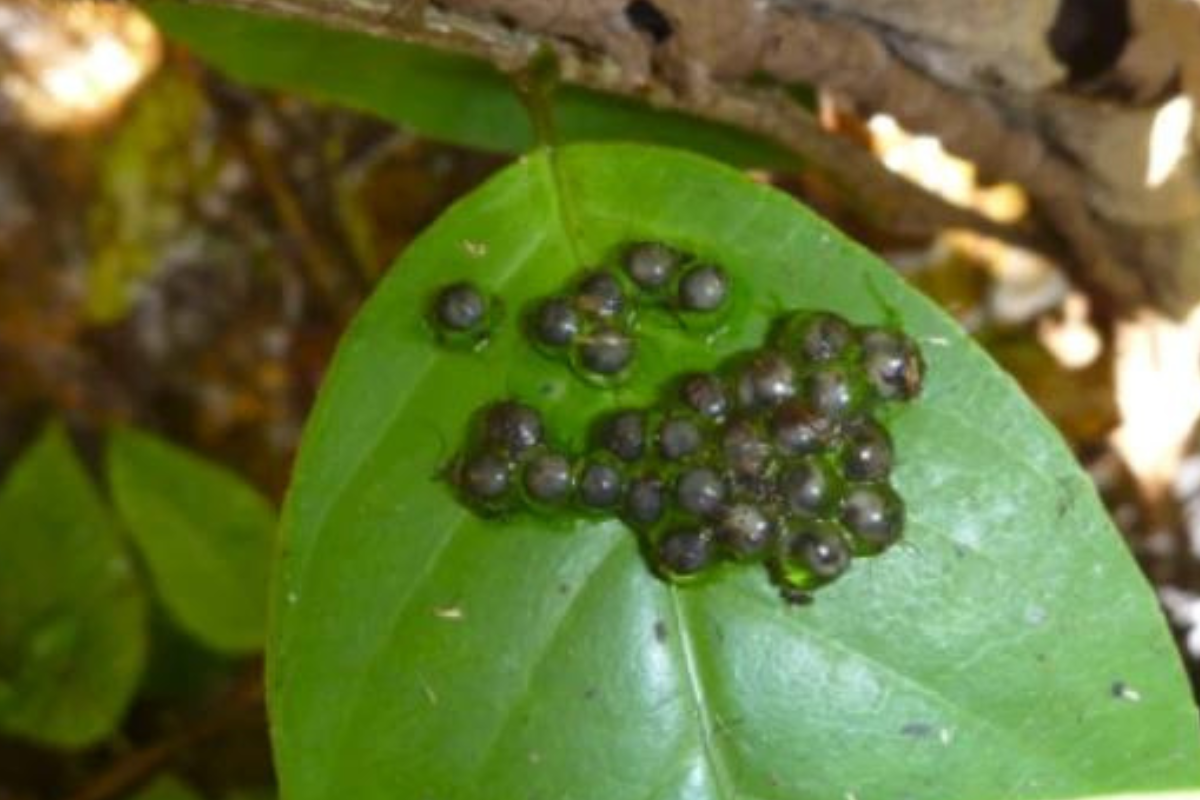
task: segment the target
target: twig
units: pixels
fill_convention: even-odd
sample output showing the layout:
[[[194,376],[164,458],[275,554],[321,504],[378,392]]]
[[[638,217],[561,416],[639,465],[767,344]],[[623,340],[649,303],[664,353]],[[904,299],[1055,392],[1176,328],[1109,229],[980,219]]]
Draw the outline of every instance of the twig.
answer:
[[[906,235],[927,236],[949,227],[968,228],[1026,247],[1054,252],[1053,239],[1032,225],[1017,226],[1001,225],[971,210],[954,205],[883,168],[868,152],[822,130],[812,114],[774,89],[737,84],[718,84],[702,96],[693,96],[662,82],[647,84],[601,56],[577,53],[569,42],[552,40],[563,80],[593,90],[635,98],[661,110],[678,112],[760,135],[785,147],[875,211],[877,218]],[[420,13],[382,13],[363,5],[350,5],[334,0],[203,0],[204,4],[221,5],[252,12],[268,13],[453,52],[487,61],[506,71],[519,71],[546,41],[539,36],[431,6]]]
[[[190,721],[187,727],[156,743],[131,751],[104,771],[94,776],[75,792],[68,796],[67,800],[107,800],[122,796],[151,779],[182,753],[234,727],[251,715],[261,715],[264,695],[260,664],[251,671],[247,672],[231,690],[220,698],[209,712]]]
[[[1120,136],[1105,139],[1106,125],[1118,134],[1148,118],[1147,110],[1047,84],[998,91],[988,85],[949,85],[904,54],[916,41],[863,13],[859,17],[835,4],[796,1],[660,0],[674,26],[671,41],[659,48],[620,19],[626,4],[617,0],[572,3],[505,0],[191,0],[293,18],[476,57],[507,71],[519,70],[537,50],[551,47],[558,55],[563,81],[768,136],[791,150],[868,208],[883,208],[882,216],[906,234],[930,234],[948,227],[965,227],[1036,249],[1062,261],[1106,312],[1124,312],[1150,301],[1179,312],[1200,296],[1200,257],[1193,245],[1200,237],[1200,193],[1182,172],[1171,193],[1150,193]],[[1002,225],[952,204],[889,172],[868,153],[823,131],[809,113],[775,88],[761,86],[765,77],[777,87],[802,83],[829,89],[867,111],[889,112],[911,129],[938,134],[949,149],[974,161],[988,177],[1019,182],[1030,192],[1037,213],[1017,226]],[[1186,45],[1178,53],[1160,52],[1162,65],[1188,58]],[[1200,20],[1200,10],[1190,8],[1176,29]],[[1109,150],[1086,151],[1092,142],[1106,140]],[[1144,0],[1148,5],[1176,7],[1165,0]]]

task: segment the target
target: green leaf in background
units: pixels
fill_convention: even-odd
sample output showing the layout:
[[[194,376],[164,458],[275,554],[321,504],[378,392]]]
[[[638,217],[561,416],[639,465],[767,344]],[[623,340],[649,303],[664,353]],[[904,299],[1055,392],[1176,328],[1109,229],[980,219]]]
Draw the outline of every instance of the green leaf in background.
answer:
[[[272,789],[266,788],[254,788],[252,789],[239,789],[229,793],[225,796],[224,800],[274,800],[278,796]]]
[[[1011,381],[947,317],[867,253],[784,195],[695,156],[635,146],[589,145],[531,154],[443,215],[403,256],[345,336],[307,431],[284,519],[285,553],[268,656],[270,705],[283,793],[290,800],[429,798],[460,800],[503,798],[783,800],[793,798],[1055,798],[1113,791],[1193,786],[1200,782],[1196,713],[1158,605],[1067,447]],[[806,608],[785,605],[759,569],[731,566],[701,586],[674,588],[650,575],[629,532],[619,523],[547,515],[485,521],[461,508],[439,475],[479,405],[511,395],[543,408],[549,427],[582,442],[584,421],[599,409],[651,401],[667,379],[757,345],[781,308],[830,308],[861,324],[894,319],[921,342],[930,367],[924,395],[891,418],[899,461],[894,480],[910,506],[905,544],[863,562]],[[661,323],[644,328],[636,376],[617,392],[593,388],[531,350],[515,321],[520,311],[630,240],[663,240],[725,265],[734,277],[735,315],[725,328],[703,336]],[[498,295],[510,313],[482,353],[444,349],[434,343],[422,315],[436,287],[465,278]]]
[[[224,468],[143,432],[127,430],[113,432],[109,448],[108,469],[115,505],[145,559],[160,597],[170,614],[184,630],[215,650],[233,653],[260,650],[264,637],[267,589],[276,521],[272,507],[254,488]]]
[[[128,800],[203,800],[199,794],[177,778],[171,775],[165,775],[158,778],[133,796]]]
[[[165,608],[160,604],[153,604],[149,610],[148,627],[150,644],[145,671],[139,689],[139,698],[147,702],[159,704],[188,703],[199,697],[215,696],[245,667],[239,663],[238,654],[216,652],[192,635],[184,631]]]
[[[131,796],[128,800],[203,800],[202,795],[174,776],[169,774],[160,777],[137,793]],[[277,796],[269,789],[254,788],[252,789],[236,789],[224,795],[222,800],[273,800]]]
[[[82,747],[103,739],[117,727],[141,676],[146,646],[143,596],[134,570],[105,507],[61,428],[53,425],[11,469],[0,492],[0,681],[8,690],[0,694],[0,730],[52,746]]]
[[[434,138],[490,151],[525,152],[534,144],[534,133],[526,111],[507,76],[482,61],[414,45],[321,27],[309,23],[196,4],[154,0],[143,5],[164,31],[237,80],[254,85],[289,90],[375,114]],[[797,159],[777,145],[730,128],[612,96],[567,86],[555,93],[553,110],[557,134],[564,141],[615,139],[640,140],[685,147],[741,165],[768,167],[795,167]]]

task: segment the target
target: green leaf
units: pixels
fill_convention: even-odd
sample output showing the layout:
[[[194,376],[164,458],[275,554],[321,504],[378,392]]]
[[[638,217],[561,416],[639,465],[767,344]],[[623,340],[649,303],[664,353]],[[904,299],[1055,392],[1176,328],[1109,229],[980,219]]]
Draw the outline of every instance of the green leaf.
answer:
[[[345,336],[306,435],[284,519],[285,550],[268,658],[273,726],[284,795],[291,800],[414,798],[845,798],[890,800],[909,797],[1038,798],[1195,785],[1200,780],[1195,709],[1157,604],[1068,449],[1015,386],[948,318],[875,259],[787,197],[718,165],[685,154],[631,146],[580,146],[524,158],[447,213],[407,251]],[[785,605],[757,568],[731,566],[705,585],[673,589],[650,574],[622,525],[548,516],[486,521],[463,510],[439,476],[475,408],[504,395],[522,398],[545,410],[549,427],[581,439],[583,422],[597,409],[648,401],[667,378],[760,344],[772,317],[784,308],[832,308],[859,323],[895,320],[920,341],[930,367],[925,393],[890,420],[899,458],[895,481],[910,507],[905,544],[864,562],[805,608]],[[703,336],[659,322],[645,324],[637,376],[618,392],[592,388],[530,350],[516,323],[520,311],[633,238],[664,240],[726,265],[734,278],[736,315],[725,328]],[[435,346],[421,316],[436,286],[471,279],[502,298],[507,316],[485,351],[465,352]]]
[[[130,800],[201,800],[201,796],[194,790],[172,775],[165,775],[160,777],[130,798]]]
[[[128,799],[131,800],[202,800],[202,795],[173,775],[164,775]],[[274,800],[277,796],[271,789],[261,788],[240,788],[223,795],[223,800]]]
[[[275,800],[278,796],[274,789],[258,787],[259,788],[251,788],[234,790],[225,796],[224,800]]]
[[[139,698],[145,702],[164,705],[190,703],[196,698],[218,695],[244,666],[239,662],[237,654],[227,654],[215,652],[181,629],[161,604],[155,604],[150,609],[148,624],[150,643],[145,672],[139,690]]]
[[[204,5],[153,0],[144,6],[164,31],[237,80],[259,86],[289,90],[375,114],[435,138],[482,149],[505,152],[525,152],[534,144],[533,127],[509,77],[482,61],[428,48],[301,22]],[[734,129],[616,97],[565,85],[553,96],[556,132],[563,141],[633,139],[685,147],[742,165],[794,167],[798,160],[780,146]]]
[[[143,597],[135,573],[108,514],[61,428],[53,426],[14,464],[0,493],[0,680],[9,690],[0,693],[0,730],[54,747],[82,747],[103,739],[116,729],[139,681],[146,647]]]
[[[145,559],[164,605],[180,627],[214,650],[232,653],[260,650],[264,638],[267,588],[276,519],[271,505],[250,485],[224,468],[143,432],[125,430],[113,432],[109,448],[108,469],[116,508]]]

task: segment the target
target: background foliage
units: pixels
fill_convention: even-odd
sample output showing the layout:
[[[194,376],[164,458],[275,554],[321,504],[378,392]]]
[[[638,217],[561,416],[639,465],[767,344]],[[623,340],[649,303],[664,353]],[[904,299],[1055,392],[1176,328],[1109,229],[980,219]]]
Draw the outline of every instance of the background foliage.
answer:
[[[294,694],[279,693],[285,754],[321,733],[287,708],[351,720],[312,765],[284,761],[285,779],[313,793],[323,767],[368,795],[418,776],[457,790],[464,774],[555,785],[634,714],[660,721],[612,774],[772,798],[777,782],[866,793],[904,775],[942,771],[962,789],[1002,786],[1012,797],[1194,782],[1194,718],[1147,594],[1065,451],[1010,385],[937,314],[862,253],[793,207],[728,172],[656,153],[612,157],[583,147],[556,174],[542,155],[520,162],[417,244],[357,326],[365,354],[344,353],[326,406],[348,408],[315,430],[297,503],[331,503],[345,529],[320,536],[337,554],[278,591],[284,639],[299,643]],[[24,798],[271,797],[259,657],[274,516],[308,410],[336,340],[387,266],[448,205],[509,160],[416,137],[413,132],[507,154],[533,145],[525,102],[552,115],[562,141],[639,138],[775,171],[758,176],[802,197],[892,262],[1000,359],[1063,432],[1172,610],[1183,642],[1200,570],[1182,545],[1197,486],[1147,499],[1129,479],[1106,442],[1115,422],[1109,340],[1088,368],[1064,368],[1041,332],[1068,317],[1070,296],[1051,269],[955,238],[913,241],[871,223],[872,215],[773,146],[718,127],[564,87],[548,95],[535,76],[525,76],[526,94],[482,64],[309,27],[156,2],[150,12],[222,74],[173,47],[155,67],[157,35],[123,6],[80,11],[94,37],[135,50],[153,76],[118,117],[75,115],[79,128],[43,130],[28,117],[0,115],[8,145],[0,155],[0,592],[0,795]],[[725,259],[759,290],[799,304],[818,294],[860,321],[894,308],[940,348],[928,409],[894,421],[905,442],[904,491],[941,498],[914,522],[912,546],[870,565],[812,609],[791,614],[756,580],[732,572],[699,593],[672,593],[646,575],[619,527],[547,532],[523,522],[493,537],[469,519],[396,552],[386,533],[406,519],[392,481],[417,481],[426,507],[451,514],[442,486],[415,471],[453,447],[458,411],[499,387],[533,393],[547,380],[559,388],[557,425],[575,431],[575,412],[607,404],[506,341],[513,371],[461,356],[429,355],[432,378],[467,381],[461,398],[414,421],[427,447],[404,453],[390,440],[338,499],[321,498],[332,468],[383,429],[367,425],[401,396],[382,392],[427,345],[425,331],[372,322],[385,312],[407,320],[436,279],[508,257],[513,306],[631,234],[667,235]],[[667,330],[626,402],[648,396],[661,374],[753,341],[776,306],[743,302],[744,326],[714,339],[712,353]],[[358,683],[385,701],[328,709],[313,688],[348,680],[321,669],[364,648],[382,654]],[[435,762],[403,775],[379,767],[417,757],[394,732],[419,722],[423,731],[452,730]],[[396,580],[429,546],[446,547],[436,569],[413,585]],[[553,553],[522,588],[505,580],[531,549]],[[1106,763],[1087,762],[1083,751],[1107,752],[1118,728],[1146,733]],[[40,7],[17,16],[50,31],[77,24]],[[849,755],[831,763],[818,747],[790,757],[800,733]],[[490,764],[479,757],[504,712],[512,713]],[[955,415],[986,419],[998,442],[987,441]],[[20,71],[4,80],[0,107],[8,114]],[[838,120],[854,141],[872,137],[859,120]],[[366,111],[384,123],[322,105],[326,101]],[[596,677],[605,658],[629,667]],[[486,239],[489,256],[479,264],[468,256]],[[609,614],[630,621],[610,637]],[[518,703],[523,678],[539,690]],[[1012,533],[984,542],[983,526]],[[324,651],[317,633],[347,647]],[[514,613],[536,622],[511,631]],[[381,628],[381,602],[397,628]],[[406,607],[384,602],[411,590]],[[840,273],[817,280],[828,260]]]

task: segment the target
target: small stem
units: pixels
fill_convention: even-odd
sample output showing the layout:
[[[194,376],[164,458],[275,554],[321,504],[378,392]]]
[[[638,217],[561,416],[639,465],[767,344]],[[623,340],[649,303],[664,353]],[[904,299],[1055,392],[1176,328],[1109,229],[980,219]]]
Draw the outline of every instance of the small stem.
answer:
[[[229,692],[221,696],[208,712],[194,719],[183,729],[160,741],[130,752],[104,771],[92,777],[74,793],[68,796],[67,800],[107,800],[122,796],[148,781],[164,769],[180,754],[234,727],[249,717],[261,713],[264,695],[260,663],[252,670],[247,672]]]
[[[538,145],[549,149],[558,143],[554,117],[553,98],[560,81],[560,74],[557,56],[549,46],[541,45],[525,67],[513,75],[515,89],[530,117],[535,141]]]

